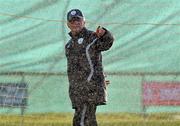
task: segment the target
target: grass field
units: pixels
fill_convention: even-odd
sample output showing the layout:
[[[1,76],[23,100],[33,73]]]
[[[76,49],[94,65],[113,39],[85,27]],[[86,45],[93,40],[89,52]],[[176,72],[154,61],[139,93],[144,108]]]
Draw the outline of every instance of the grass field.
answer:
[[[176,113],[167,113],[155,114],[147,115],[143,116],[139,114],[119,113],[113,114],[107,113],[109,114],[103,113],[105,114],[97,114],[97,118],[99,126],[180,126],[180,114]],[[55,113],[46,113],[44,114],[40,114],[26,115],[23,117],[22,117],[18,115],[0,115],[0,126],[21,126],[21,123],[24,124],[22,126],[71,126],[71,123],[73,115],[69,113],[59,113],[61,114]],[[23,119],[23,123],[22,122]]]

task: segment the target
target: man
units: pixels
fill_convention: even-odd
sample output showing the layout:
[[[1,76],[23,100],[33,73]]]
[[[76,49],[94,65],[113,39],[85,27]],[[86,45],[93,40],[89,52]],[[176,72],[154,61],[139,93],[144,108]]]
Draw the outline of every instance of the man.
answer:
[[[79,9],[73,9],[68,12],[67,17],[67,25],[70,30],[69,34],[71,38],[65,47],[67,60],[67,70],[69,82],[69,94],[72,104],[72,108],[75,109],[75,112],[73,120],[73,126],[97,126],[96,115],[95,116],[96,110],[97,105],[105,105],[107,100],[106,99],[106,86],[103,71],[102,61],[102,57],[101,52],[109,49],[112,45],[114,40],[112,35],[107,29],[99,27],[96,32],[91,31],[85,28],[85,17]]]

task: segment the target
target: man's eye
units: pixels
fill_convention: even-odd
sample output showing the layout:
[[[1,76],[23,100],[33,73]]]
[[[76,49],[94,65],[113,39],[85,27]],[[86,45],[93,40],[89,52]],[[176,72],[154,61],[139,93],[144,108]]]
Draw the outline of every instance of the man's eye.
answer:
[[[76,21],[80,22],[82,20],[78,18],[75,18],[70,21],[71,22],[75,22]]]

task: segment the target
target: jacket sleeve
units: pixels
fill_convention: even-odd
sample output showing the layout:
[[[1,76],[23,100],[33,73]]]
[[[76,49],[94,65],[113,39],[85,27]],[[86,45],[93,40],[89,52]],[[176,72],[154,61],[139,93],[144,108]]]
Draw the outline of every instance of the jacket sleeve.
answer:
[[[73,40],[69,40],[67,44],[65,46],[65,56],[68,57],[69,49],[71,45],[72,41]]]
[[[114,39],[114,37],[112,35],[107,29],[103,28],[105,31],[105,33],[102,37],[98,38],[98,39],[95,45],[96,45],[96,50],[101,51],[105,51],[109,49],[110,49],[111,45],[112,46]]]

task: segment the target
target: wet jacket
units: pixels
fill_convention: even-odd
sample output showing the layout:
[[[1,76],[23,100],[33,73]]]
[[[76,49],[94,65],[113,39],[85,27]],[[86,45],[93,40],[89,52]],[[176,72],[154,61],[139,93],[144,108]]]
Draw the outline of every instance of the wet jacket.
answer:
[[[98,39],[95,33],[94,32],[86,29],[87,28],[83,28],[83,29],[78,35],[74,36],[73,37],[70,31],[69,35],[72,37],[66,45],[65,48],[67,60],[67,71],[69,83],[69,95],[72,103],[72,107],[75,108],[79,105],[87,102],[89,103],[93,103],[97,105],[101,105],[106,104],[107,99],[106,98],[106,88],[104,76],[103,71],[102,61],[102,57],[101,52],[104,51],[108,50],[112,45],[114,40],[113,37],[109,31],[104,28],[106,31],[104,35]]]

